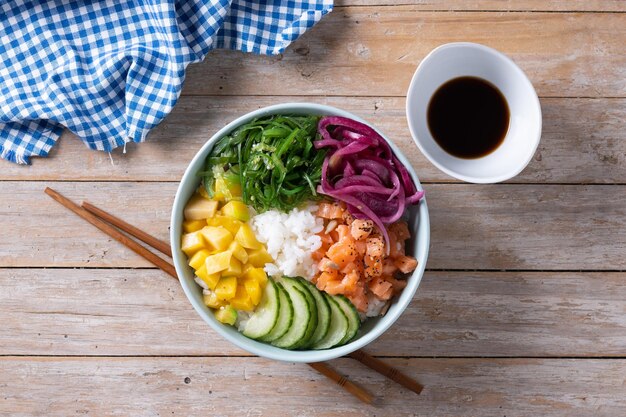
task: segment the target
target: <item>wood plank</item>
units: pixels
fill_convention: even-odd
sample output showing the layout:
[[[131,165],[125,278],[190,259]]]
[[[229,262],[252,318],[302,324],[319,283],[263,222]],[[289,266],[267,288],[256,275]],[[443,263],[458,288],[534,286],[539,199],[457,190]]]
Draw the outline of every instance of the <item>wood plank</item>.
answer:
[[[0,413],[16,417],[37,415],[64,416],[71,414],[151,416],[181,415],[192,416],[263,416],[287,415],[300,416],[430,416],[435,415],[458,416],[476,415],[485,416],[551,416],[574,415],[617,416],[626,414],[626,400],[623,395],[626,360],[460,359],[385,359],[390,363],[417,378],[426,386],[421,396],[416,396],[349,359],[335,360],[331,364],[357,382],[384,398],[379,407],[364,405],[305,365],[273,362],[258,358],[38,358],[0,357],[0,388]]]
[[[335,6],[387,6],[410,5],[420,10],[448,11],[452,10],[477,11],[593,11],[612,11],[621,12],[626,11],[626,5],[623,1],[617,0],[520,0],[513,1],[507,0],[465,0],[461,2],[451,2],[448,0],[339,0],[335,1]]]
[[[422,181],[456,181],[430,164],[413,143],[406,124],[404,98],[300,97],[183,97],[170,117],[153,132],[145,144],[128,144],[126,155],[120,147],[114,151],[110,159],[107,153],[90,151],[74,136],[66,133],[49,158],[34,158],[32,167],[27,167],[4,162],[0,171],[0,180],[76,180],[85,181],[107,179],[113,181],[179,181],[188,163],[206,140],[224,125],[241,115],[260,107],[291,100],[307,101],[343,108],[364,118],[377,126],[399,145],[418,173]],[[543,137],[534,159],[524,172],[511,181],[517,182],[566,183],[626,183],[626,99],[547,99],[542,99],[543,117]]]
[[[498,269],[581,270],[626,270],[626,224],[625,185],[511,185],[428,184],[426,188],[432,226],[430,255],[427,267],[434,269]],[[86,199],[161,239],[167,239],[171,206],[177,187],[177,183],[108,183],[59,182],[55,184],[36,182],[2,182],[3,194],[11,197],[0,200],[0,215],[7,226],[0,231],[0,266],[23,267],[147,267],[147,262],[68,211],[43,193],[44,186],[51,186],[75,201]]]
[[[369,353],[385,356],[460,356],[591,357],[626,356],[626,312],[623,301],[626,297],[626,273],[464,272],[429,272],[425,275],[414,301],[396,324],[366,349]],[[0,334],[0,355],[250,355],[224,340],[206,325],[192,309],[181,288],[172,280],[155,270],[136,270],[0,269],[0,303],[3,307],[3,330]]]
[[[509,55],[526,72],[540,96],[565,97],[626,97],[626,55],[623,45],[626,38],[626,14],[584,13],[508,13],[421,12],[412,6],[382,7],[381,6],[337,8],[291,46],[284,54],[272,57],[245,55],[230,51],[215,51],[209,54],[204,63],[190,66],[183,94],[194,95],[269,95],[404,96],[417,65],[432,49],[444,43],[458,41],[478,42],[495,48]]]

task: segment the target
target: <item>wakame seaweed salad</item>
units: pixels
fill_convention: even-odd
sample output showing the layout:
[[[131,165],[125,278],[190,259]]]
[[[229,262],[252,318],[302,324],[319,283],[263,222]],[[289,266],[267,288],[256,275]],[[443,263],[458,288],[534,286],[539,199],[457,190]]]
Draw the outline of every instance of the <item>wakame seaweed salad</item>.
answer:
[[[304,201],[317,199],[316,185],[320,183],[322,166],[327,150],[316,150],[313,143],[317,138],[317,127],[320,117],[316,116],[273,115],[256,119],[239,127],[216,143],[206,160],[204,171],[200,174],[203,178],[203,184],[209,196],[213,197],[216,190],[216,181],[239,182],[243,201],[260,213],[274,208],[286,212],[301,205]]]

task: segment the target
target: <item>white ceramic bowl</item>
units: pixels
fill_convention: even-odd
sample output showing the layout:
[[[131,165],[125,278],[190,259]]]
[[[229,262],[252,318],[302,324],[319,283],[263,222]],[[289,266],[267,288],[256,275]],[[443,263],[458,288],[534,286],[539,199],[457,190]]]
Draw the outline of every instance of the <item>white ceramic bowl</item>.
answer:
[[[476,183],[492,183],[504,181],[517,175],[526,167],[535,152],[541,137],[542,120],[540,104],[534,88],[524,73],[510,58],[491,48],[476,43],[449,43],[434,49],[419,65],[413,77],[407,94],[406,109],[408,124],[413,138],[424,155],[437,167],[446,174],[464,181]],[[432,137],[427,122],[427,112],[430,99],[438,88],[447,81],[462,76],[475,76],[489,81],[499,89],[506,99],[510,112],[510,122],[507,134],[502,144],[493,152],[483,157],[475,159],[464,159],[453,156],[443,150]]]
[[[187,259],[180,246],[184,206],[199,184],[200,180],[196,173],[202,170],[205,159],[216,142],[237,127],[255,118],[273,114],[293,114],[338,115],[365,122],[356,116],[345,111],[324,105],[301,103],[288,103],[266,107],[244,115],[228,124],[209,139],[195,156],[184,173],[175,197],[171,218],[170,238],[175,267],[185,293],[195,310],[209,325],[212,329],[237,346],[253,354],[277,360],[295,362],[314,362],[323,361],[343,356],[365,346],[379,336],[393,324],[407,307],[416,292],[424,271],[428,254],[430,234],[428,210],[425,199],[409,210],[409,226],[413,234],[406,251],[418,259],[418,267],[408,279],[408,284],[399,297],[396,298],[384,317],[368,319],[363,325],[356,339],[343,346],[326,350],[312,350],[292,351],[279,348],[249,339],[230,326],[224,325],[216,320],[211,310],[204,305],[200,288],[194,281],[193,271],[187,264]],[[398,158],[407,168],[418,189],[423,189],[409,162],[395,145],[389,141],[391,147]]]

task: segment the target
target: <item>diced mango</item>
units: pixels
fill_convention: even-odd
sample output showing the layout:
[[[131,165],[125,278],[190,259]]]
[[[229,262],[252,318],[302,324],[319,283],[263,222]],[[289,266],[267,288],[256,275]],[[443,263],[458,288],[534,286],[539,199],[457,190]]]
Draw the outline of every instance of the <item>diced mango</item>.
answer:
[[[242,222],[234,218],[221,215],[217,215],[209,219],[205,222],[210,226],[221,226],[228,230],[232,234],[235,236],[242,224]]]
[[[194,194],[188,202],[184,209],[184,214],[185,220],[201,220],[215,216],[218,206],[218,202],[213,200],[209,200],[205,198],[198,194]]]
[[[236,277],[240,277],[242,273],[242,265],[240,261],[238,260],[233,256],[230,259],[229,267],[221,272],[223,277],[229,277],[231,276]]]
[[[255,306],[251,298],[243,285],[238,285],[236,289],[236,295],[230,299],[230,305],[238,310],[248,311],[252,311]]]
[[[206,221],[204,220],[188,220],[183,222],[183,230],[185,233],[189,233],[197,231],[201,229],[206,225]]]
[[[221,308],[215,312],[215,316],[218,321],[225,324],[234,325],[236,321],[237,317],[237,311],[231,306],[226,306]]]
[[[206,249],[202,249],[197,252],[190,258],[188,263],[194,270],[198,270],[201,266],[204,266],[205,261],[208,256],[212,254],[211,253],[210,251]]]
[[[250,250],[248,252],[248,262],[254,266],[258,268],[264,267],[266,263],[270,263],[273,262],[273,259],[265,249],[266,248],[260,248],[262,249]]]
[[[203,265],[195,271],[195,275],[204,281],[211,290],[214,290],[218,283],[221,276],[219,272],[211,274],[207,274],[206,265]]]
[[[189,233],[182,235],[181,249],[189,258],[198,251],[206,247],[206,243],[203,236],[200,231]]]
[[[245,276],[248,272],[251,269],[255,268],[254,266],[249,263],[244,263],[242,267],[242,276]]]
[[[247,263],[248,259],[248,254],[243,246],[241,246],[238,242],[234,241],[229,245],[229,246],[228,250],[232,253],[234,257],[244,264]]]
[[[244,222],[248,221],[250,217],[249,210],[246,204],[240,201],[232,200],[225,204],[221,209],[221,213],[225,216],[231,217],[240,220]]]
[[[233,254],[227,251],[225,252],[221,252],[208,256],[205,261],[206,273],[211,274],[217,273],[225,270],[229,268],[231,261],[232,255]]]
[[[242,246],[247,249],[259,249],[263,247],[263,246],[256,238],[249,224],[244,223],[239,229],[235,236],[235,240]]]
[[[244,287],[252,302],[255,306],[258,305],[262,295],[262,291],[258,281],[251,279],[244,279]]]
[[[216,309],[221,307],[227,305],[227,302],[218,298],[215,292],[211,292],[210,294],[204,294],[203,297],[204,304],[208,307]]]
[[[218,299],[223,300],[229,300],[236,296],[237,288],[237,277],[221,277],[214,291]]]
[[[212,226],[206,226],[199,231],[203,236],[206,241],[211,247],[213,249],[219,251],[225,251],[233,240],[233,236],[228,230],[223,227],[219,226],[218,227]]]
[[[251,266],[242,274],[245,280],[253,280],[257,282],[262,289],[264,289],[267,283],[268,279],[267,275],[263,268],[252,267],[251,264],[246,264]]]

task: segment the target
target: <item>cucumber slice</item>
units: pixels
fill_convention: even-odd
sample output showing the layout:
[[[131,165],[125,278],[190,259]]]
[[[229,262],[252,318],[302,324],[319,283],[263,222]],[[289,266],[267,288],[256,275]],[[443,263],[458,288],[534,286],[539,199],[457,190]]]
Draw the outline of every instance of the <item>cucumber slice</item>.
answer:
[[[341,295],[335,295],[333,297],[341,308],[345,314],[348,320],[348,330],[344,338],[341,342],[340,345],[346,344],[353,339],[356,335],[360,327],[361,323],[357,310],[354,306],[345,296]]]
[[[301,282],[299,278],[288,277],[284,277],[285,279],[293,281],[295,285],[299,286],[300,289],[307,299],[308,304],[309,303],[311,315],[308,323],[306,332],[304,336],[294,348],[295,349],[301,349],[306,348],[309,344],[317,328],[318,322],[317,304],[315,299],[310,289],[306,285]]]
[[[283,336],[289,329],[293,320],[294,312],[291,300],[287,292],[281,284],[277,282],[276,284],[279,295],[279,300],[280,304],[278,321],[270,333],[265,336],[258,339],[265,342],[271,342]]]
[[[317,309],[317,325],[315,330],[308,343],[301,348],[306,348],[314,345],[324,338],[328,331],[330,324],[330,306],[324,295],[319,291],[315,285],[305,279],[300,277],[299,280],[309,291],[315,300]]]
[[[254,339],[258,339],[269,334],[277,323],[280,304],[277,288],[273,281],[268,280],[261,300],[254,312],[250,317],[242,332],[245,336]]]
[[[326,293],[322,293],[328,302],[331,310],[330,319],[330,325],[326,336],[310,348],[317,350],[331,348],[340,344],[348,332],[348,318],[334,298]]]
[[[287,349],[295,349],[306,335],[312,315],[312,304],[308,299],[301,287],[297,283],[297,281],[289,278],[283,277],[277,281],[283,285],[291,300],[293,308],[293,319],[291,325],[286,333],[281,337],[271,342],[274,346]]]

